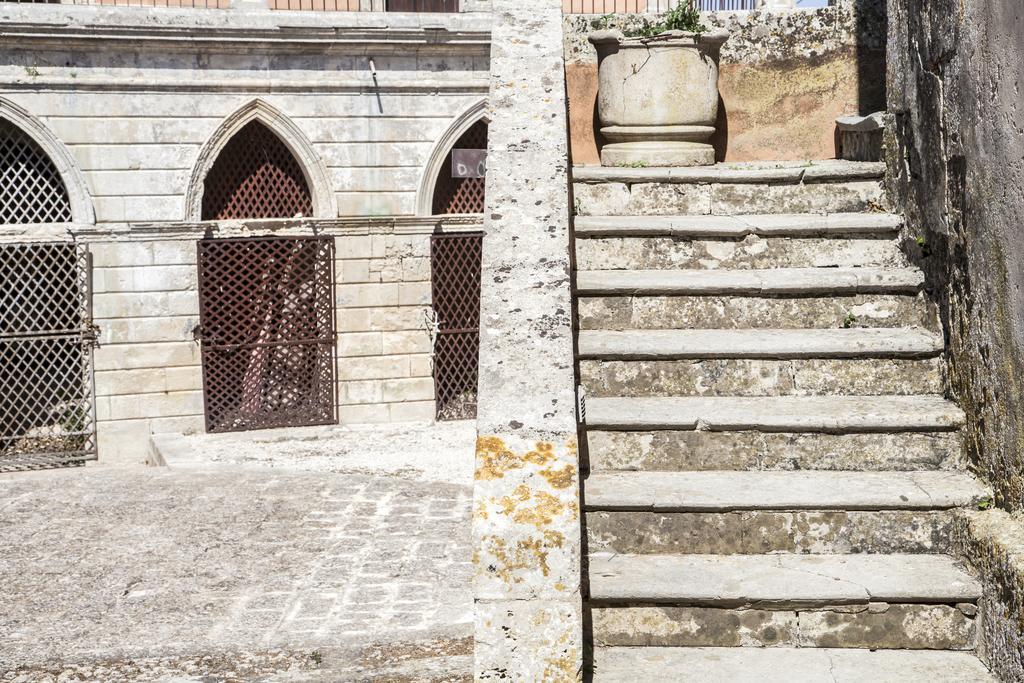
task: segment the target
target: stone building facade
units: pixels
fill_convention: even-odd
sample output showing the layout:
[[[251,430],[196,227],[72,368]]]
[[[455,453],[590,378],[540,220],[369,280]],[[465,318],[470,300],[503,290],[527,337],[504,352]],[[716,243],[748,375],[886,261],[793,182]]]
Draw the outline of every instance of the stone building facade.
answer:
[[[99,329],[95,357],[95,402],[99,448],[105,461],[142,461],[151,433],[202,431],[204,399],[199,327],[197,241],[204,238],[319,235],[333,238],[337,337],[337,421],[348,423],[434,420],[435,410],[428,311],[431,303],[431,234],[479,230],[482,203],[453,207],[464,215],[435,216],[434,186],[448,171],[449,152],[463,134],[483,121],[489,69],[489,20],[486,13],[279,12],[244,4],[234,9],[114,8],[95,6],[5,4],[0,12],[3,64],[0,68],[0,117],[31,137],[57,166],[70,199],[71,221],[3,226],[3,239],[9,242],[64,240],[87,245],[91,255],[92,323]],[[273,220],[237,211],[224,221],[204,212],[204,184],[223,155],[246,154],[246,144],[229,144],[254,126],[270,133],[298,168],[309,200],[305,212],[289,206]]]

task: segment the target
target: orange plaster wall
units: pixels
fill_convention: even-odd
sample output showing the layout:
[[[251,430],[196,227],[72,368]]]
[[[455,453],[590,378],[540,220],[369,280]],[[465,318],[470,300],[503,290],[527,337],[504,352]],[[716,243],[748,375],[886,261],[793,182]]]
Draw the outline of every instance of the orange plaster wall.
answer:
[[[756,63],[721,63],[719,85],[721,99],[717,134],[713,140],[719,161],[829,159],[835,156],[835,118],[857,112],[869,104],[865,100],[884,100],[884,56],[858,56],[855,48],[851,47],[811,59]],[[591,62],[569,62],[566,68],[572,160],[575,165],[599,165],[599,148],[602,143],[596,126],[597,65]],[[877,64],[877,73],[864,72],[864,62]]]

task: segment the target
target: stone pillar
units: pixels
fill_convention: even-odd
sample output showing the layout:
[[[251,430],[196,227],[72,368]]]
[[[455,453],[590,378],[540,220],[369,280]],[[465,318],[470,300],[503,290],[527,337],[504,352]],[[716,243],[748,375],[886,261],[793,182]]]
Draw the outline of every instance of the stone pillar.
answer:
[[[581,675],[582,645],[579,488],[572,327],[566,106],[562,49],[561,0],[493,0],[488,178],[483,259],[478,435],[474,499],[474,591],[476,614],[475,672],[477,680],[577,681]]]

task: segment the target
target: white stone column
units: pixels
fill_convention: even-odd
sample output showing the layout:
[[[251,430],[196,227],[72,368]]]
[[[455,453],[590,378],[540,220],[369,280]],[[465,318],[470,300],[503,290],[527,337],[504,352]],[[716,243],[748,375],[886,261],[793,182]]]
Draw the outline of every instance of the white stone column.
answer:
[[[492,37],[488,176],[483,261],[478,436],[473,513],[476,623],[475,663],[477,680],[576,681],[581,675],[582,625],[580,551],[581,545],[575,385],[573,358],[566,107],[562,45],[561,0],[493,0],[494,22]]]

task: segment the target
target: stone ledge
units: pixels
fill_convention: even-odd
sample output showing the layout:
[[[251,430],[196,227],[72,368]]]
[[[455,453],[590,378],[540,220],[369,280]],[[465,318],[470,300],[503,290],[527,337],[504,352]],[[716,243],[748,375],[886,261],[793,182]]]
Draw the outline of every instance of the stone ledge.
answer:
[[[752,430],[770,432],[808,432],[841,433],[899,431],[948,431],[962,427],[965,417],[962,410],[940,396],[826,396],[804,397],[784,396],[780,397],[675,397],[595,398],[586,400],[586,422],[589,428],[633,431],[675,429],[722,431]]]
[[[572,181],[579,183],[678,183],[701,184],[727,183],[732,184],[791,184],[882,179],[886,168],[884,162],[854,162],[842,160],[829,160],[814,162],[743,162],[719,163],[712,167],[651,167],[647,168],[582,166],[573,168]]]
[[[941,335],[918,328],[863,328],[859,329],[781,330],[764,329],[754,330],[694,330],[690,329],[609,331],[597,330],[583,330],[578,333],[578,356],[584,358],[646,359],[743,358],[791,359],[800,358],[921,358],[937,355],[945,348]]]
[[[589,570],[591,602],[624,602],[675,603],[691,605],[786,607],[868,603],[877,601],[907,603],[945,603],[972,602],[981,597],[981,585],[962,570],[948,556],[895,554],[891,555],[611,555],[590,555]]]
[[[897,234],[903,223],[902,217],[890,214],[838,213],[834,214],[791,214],[664,216],[579,216],[574,219],[574,234],[578,237],[640,236],[651,237],[656,236],[724,238],[740,238],[750,235],[765,237],[827,237],[861,235],[880,236]]]
[[[707,471],[703,472],[635,472],[592,474],[585,481],[587,510],[724,511],[747,510],[911,510],[943,509],[973,505],[991,493],[968,473],[935,471],[925,472],[760,472]]]
[[[865,681],[972,681],[981,683],[994,680],[974,654],[942,651],[872,650],[810,648],[720,648],[613,647],[594,649],[594,683],[641,680],[651,683],[673,683],[679,680],[679,672],[685,671],[690,680],[729,681],[736,683],[788,683],[794,680],[794,672],[799,672],[799,680],[841,683],[857,683]]]

